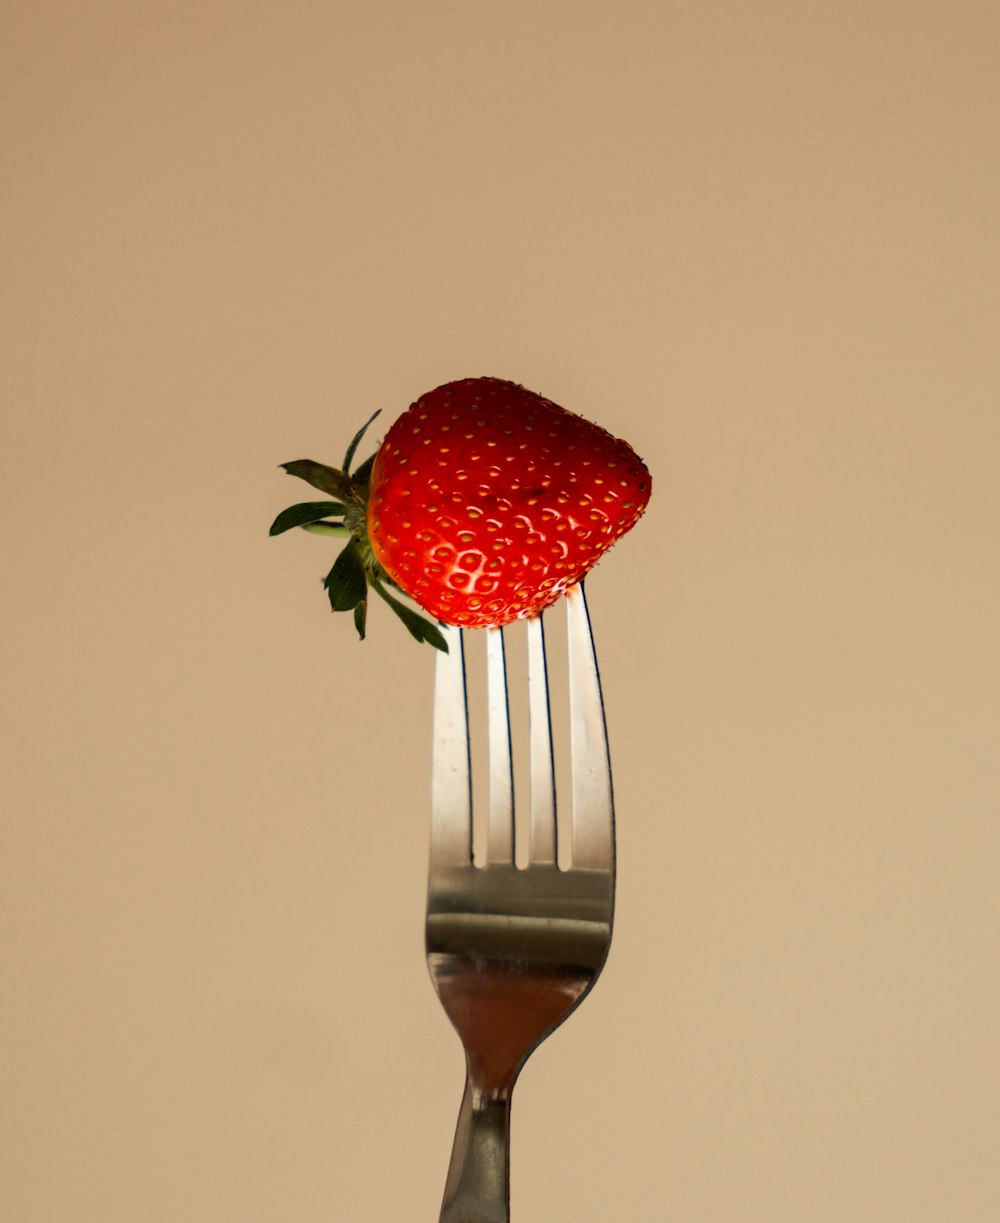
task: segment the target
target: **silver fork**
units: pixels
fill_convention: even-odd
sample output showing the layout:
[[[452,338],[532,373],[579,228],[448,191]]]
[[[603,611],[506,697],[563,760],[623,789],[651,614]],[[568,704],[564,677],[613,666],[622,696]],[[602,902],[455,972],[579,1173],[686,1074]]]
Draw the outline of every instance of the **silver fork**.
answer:
[[[572,813],[571,866],[558,866],[554,769],[542,617],[527,621],[530,782],[531,786],[528,865],[515,866],[512,768],[503,629],[486,629],[489,760],[486,862],[473,864],[469,737],[462,631],[448,628],[449,653],[438,655],[435,685],[431,836],[426,938],[428,966],[435,989],[466,1050],[467,1075],[439,1223],[509,1223],[509,1141],[511,1097],[515,1081],[528,1056],[577,1006],[601,972],[611,941],[615,875],[614,822],[610,765],[597,665],[582,585],[566,595],[569,675]]]

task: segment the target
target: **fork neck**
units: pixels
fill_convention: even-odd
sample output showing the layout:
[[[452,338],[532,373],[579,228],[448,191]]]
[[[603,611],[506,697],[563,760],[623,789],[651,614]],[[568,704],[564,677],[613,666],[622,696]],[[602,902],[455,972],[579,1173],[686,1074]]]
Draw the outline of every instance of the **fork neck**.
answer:
[[[512,1083],[494,1095],[485,1093],[474,1084],[472,1074],[467,1072],[466,1082],[439,1223],[509,1223],[509,1144]]]

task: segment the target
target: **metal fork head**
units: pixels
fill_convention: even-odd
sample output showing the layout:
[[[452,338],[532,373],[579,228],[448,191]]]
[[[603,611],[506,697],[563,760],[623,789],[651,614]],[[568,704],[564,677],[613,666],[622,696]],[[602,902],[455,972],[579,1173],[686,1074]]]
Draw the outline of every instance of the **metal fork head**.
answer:
[[[611,772],[599,675],[582,583],[565,595],[571,720],[572,804],[572,868],[614,872],[614,826]],[[435,689],[430,860],[430,887],[433,892],[439,871],[473,864],[471,771],[464,639],[460,629],[443,626],[450,652],[438,654]],[[557,861],[556,796],[548,673],[543,616],[526,621],[530,749],[530,865],[548,865]],[[486,864],[507,864],[514,859],[513,773],[503,629],[487,629],[487,651],[489,764],[488,835]]]
[[[486,629],[489,757],[486,852],[481,861],[474,860],[468,706],[463,637],[459,629],[447,629],[449,652],[438,657],[435,691],[431,837],[426,939],[429,970],[438,995],[465,1047],[468,1075],[441,1220],[507,1219],[509,1101],[515,1080],[528,1055],[583,999],[603,966],[610,943],[614,902],[615,856],[612,787],[600,683],[583,590],[578,586],[566,596],[570,722],[571,794],[571,851],[569,865],[559,865],[552,736],[544,627],[541,617],[527,622],[530,806],[527,865],[515,865],[513,775],[503,629]]]

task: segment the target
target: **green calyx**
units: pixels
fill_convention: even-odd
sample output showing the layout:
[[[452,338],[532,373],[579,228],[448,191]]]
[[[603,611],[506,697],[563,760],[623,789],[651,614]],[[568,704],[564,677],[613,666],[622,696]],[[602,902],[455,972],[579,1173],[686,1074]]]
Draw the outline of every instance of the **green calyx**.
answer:
[[[365,638],[369,589],[374,590],[394,612],[415,639],[447,652],[449,646],[437,625],[401,601],[388,588],[404,593],[382,568],[372,551],[367,532],[367,504],[374,453],[351,474],[350,467],[358,447],[367,429],[380,413],[376,412],[353,437],[341,470],[310,460],[297,460],[279,465],[288,473],[302,480],[334,499],[298,503],[281,512],[271,525],[269,534],[273,536],[297,527],[315,534],[345,537],[347,542],[323,581],[333,612],[352,612],[360,640]]]

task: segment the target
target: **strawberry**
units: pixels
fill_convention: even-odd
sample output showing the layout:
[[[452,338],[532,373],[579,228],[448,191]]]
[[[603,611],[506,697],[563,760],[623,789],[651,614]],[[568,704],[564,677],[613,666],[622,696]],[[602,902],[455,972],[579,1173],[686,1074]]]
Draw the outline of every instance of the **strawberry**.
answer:
[[[391,426],[378,453],[349,475],[350,464],[365,429],[353,439],[341,471],[302,459],[283,467],[337,498],[334,502],[301,503],[280,514],[270,530],[274,535],[293,526],[350,536],[348,544],[324,582],[335,610],[352,610],[363,638],[368,587],[388,601],[416,638],[447,648],[435,625],[399,601],[389,588],[406,593],[438,621],[470,627],[499,625],[537,614],[573,586],[640,517],[650,497],[650,473],[628,444],[518,384],[494,378],[468,378],[442,386],[421,397]]]

